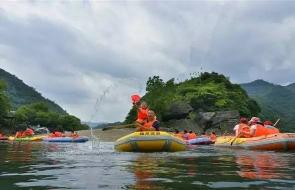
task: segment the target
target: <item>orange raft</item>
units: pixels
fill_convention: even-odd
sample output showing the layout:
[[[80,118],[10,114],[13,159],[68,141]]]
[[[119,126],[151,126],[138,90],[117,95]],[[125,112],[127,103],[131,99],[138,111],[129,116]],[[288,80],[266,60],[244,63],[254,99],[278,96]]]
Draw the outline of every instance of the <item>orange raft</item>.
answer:
[[[218,137],[215,143],[215,146],[223,147],[240,148],[255,150],[261,150],[280,151],[295,150],[295,133],[278,133],[280,134],[275,134],[257,137],[249,138],[236,138],[233,136],[224,136]]]

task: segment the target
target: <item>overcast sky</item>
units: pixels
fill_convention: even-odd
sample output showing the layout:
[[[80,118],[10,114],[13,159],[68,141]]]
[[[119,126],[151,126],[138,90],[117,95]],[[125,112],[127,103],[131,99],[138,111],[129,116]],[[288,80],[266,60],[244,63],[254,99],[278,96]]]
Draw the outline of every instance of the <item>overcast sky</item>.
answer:
[[[229,76],[232,82],[239,83],[247,82],[260,78],[274,83],[283,84],[294,82],[295,66],[295,2],[289,1],[243,1],[239,2],[223,1],[206,2],[199,1],[183,2],[171,1],[133,2],[119,1],[107,2],[75,1],[34,1],[6,2],[2,0],[0,4],[0,67],[15,75],[50,99],[56,102],[70,113],[75,115],[86,121],[103,121],[110,122],[124,119],[131,106],[130,95],[134,93],[144,94],[145,82],[149,76],[158,75],[165,80],[172,78],[185,78],[192,72],[207,71],[215,71]]]

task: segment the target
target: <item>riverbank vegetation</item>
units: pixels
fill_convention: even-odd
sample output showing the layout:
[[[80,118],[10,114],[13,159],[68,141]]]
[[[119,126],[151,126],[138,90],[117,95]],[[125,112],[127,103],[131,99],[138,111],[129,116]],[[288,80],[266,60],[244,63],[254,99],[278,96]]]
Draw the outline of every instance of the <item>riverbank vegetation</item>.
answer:
[[[88,129],[88,126],[81,123],[80,119],[74,116],[70,115],[65,112],[58,112],[52,111],[46,102],[37,102],[21,106],[16,109],[16,111],[11,111],[12,106],[9,98],[6,94],[5,91],[7,87],[6,83],[0,79],[0,129],[3,131],[10,132],[12,133],[18,130],[22,130],[30,126],[38,126],[47,127],[50,131],[57,130],[62,131],[66,130],[71,131],[86,129]]]

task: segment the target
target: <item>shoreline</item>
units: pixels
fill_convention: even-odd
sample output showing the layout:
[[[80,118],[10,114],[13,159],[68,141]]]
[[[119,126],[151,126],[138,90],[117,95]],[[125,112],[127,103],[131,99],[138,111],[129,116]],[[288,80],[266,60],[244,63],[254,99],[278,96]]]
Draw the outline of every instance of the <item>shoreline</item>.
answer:
[[[118,139],[133,132],[135,132],[135,128],[126,128],[124,129],[115,129],[107,130],[103,131],[102,129],[93,129],[92,131],[94,136],[100,140],[106,142],[114,142]],[[84,136],[91,137],[91,129],[87,130],[83,130],[79,131],[76,132],[81,136]]]

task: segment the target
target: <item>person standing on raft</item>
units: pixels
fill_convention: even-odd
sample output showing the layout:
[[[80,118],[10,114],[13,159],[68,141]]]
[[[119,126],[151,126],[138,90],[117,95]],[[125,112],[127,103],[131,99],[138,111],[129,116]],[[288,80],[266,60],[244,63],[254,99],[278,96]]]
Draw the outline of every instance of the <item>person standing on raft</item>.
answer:
[[[136,126],[139,127],[143,125],[144,125],[144,124],[147,120],[148,119],[148,115],[149,109],[147,103],[143,101],[144,102],[141,102],[138,108],[138,103],[137,105],[134,101],[133,103],[135,107],[136,105],[137,109],[137,115]]]
[[[146,121],[137,128],[137,131],[159,131],[160,125],[160,123],[156,118],[155,112],[153,110],[149,110],[148,112],[148,116]]]

